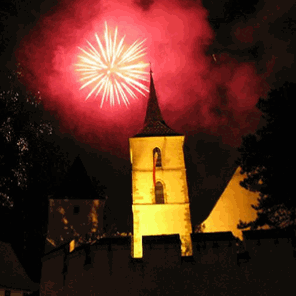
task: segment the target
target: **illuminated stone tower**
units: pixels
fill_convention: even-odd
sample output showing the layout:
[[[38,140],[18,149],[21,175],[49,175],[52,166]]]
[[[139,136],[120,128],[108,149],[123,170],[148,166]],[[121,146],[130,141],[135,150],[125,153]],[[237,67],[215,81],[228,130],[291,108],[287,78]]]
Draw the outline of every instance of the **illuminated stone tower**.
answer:
[[[133,242],[132,255],[135,259],[143,257],[142,242],[142,236],[156,235],[179,234],[181,239],[181,248],[182,256],[187,256],[192,255],[192,249],[191,236],[192,230],[186,174],[183,149],[184,141],[184,135],[178,134],[166,125],[162,117],[158,102],[152,76],[150,73],[150,94],[148,102],[144,126],[140,133],[129,139],[130,147],[130,154],[132,166],[133,230]]]

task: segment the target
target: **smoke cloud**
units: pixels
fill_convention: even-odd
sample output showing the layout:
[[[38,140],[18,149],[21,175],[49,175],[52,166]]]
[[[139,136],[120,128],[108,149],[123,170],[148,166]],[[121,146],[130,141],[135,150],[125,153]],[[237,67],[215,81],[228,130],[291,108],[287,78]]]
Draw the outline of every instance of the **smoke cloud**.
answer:
[[[117,25],[119,36],[126,35],[125,43],[131,44],[138,39],[146,39],[147,54],[144,62],[151,62],[158,99],[164,118],[168,125],[177,131],[189,135],[201,131],[222,137],[224,143],[234,146],[239,144],[242,135],[254,131],[259,121],[260,113],[255,107],[259,97],[266,95],[266,85],[262,77],[257,74],[253,63],[240,63],[226,54],[207,56],[206,51],[215,38],[214,33],[207,20],[208,13],[199,1],[177,1],[167,0],[161,1],[143,0],[137,1],[99,0],[64,0],[41,18],[37,25],[22,41],[16,55],[24,70],[24,81],[29,89],[41,92],[44,107],[60,119],[61,133],[74,134],[77,139],[99,149],[118,154],[128,149],[128,138],[136,134],[142,127],[145,115],[147,98],[139,95],[137,100],[132,99],[128,109],[124,105],[111,107],[106,104],[100,109],[100,98],[85,100],[89,90],[80,90],[79,76],[74,67],[77,62],[77,57],[80,53],[78,47],[85,47],[87,39],[95,45],[95,32],[99,35],[103,34],[105,21],[113,30]]]

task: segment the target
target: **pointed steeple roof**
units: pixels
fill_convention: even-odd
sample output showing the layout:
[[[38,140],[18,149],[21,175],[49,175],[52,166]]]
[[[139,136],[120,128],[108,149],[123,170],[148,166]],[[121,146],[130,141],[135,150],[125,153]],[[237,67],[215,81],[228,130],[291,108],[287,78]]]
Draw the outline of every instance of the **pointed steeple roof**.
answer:
[[[180,135],[167,126],[162,116],[159,106],[157,98],[156,92],[152,75],[152,71],[150,69],[150,92],[147,106],[145,120],[143,129],[136,135],[133,137],[142,137],[165,136],[171,136]]]
[[[145,125],[152,121],[159,121],[165,124],[159,106],[156,94],[156,92],[152,75],[152,71],[150,69],[150,85],[149,98],[147,106],[146,115],[145,119],[144,124]]]
[[[99,195],[96,191],[89,177],[80,157],[81,156],[77,156],[72,165],[69,169],[61,185],[57,189],[55,193],[51,198],[56,199],[104,199],[104,197]]]

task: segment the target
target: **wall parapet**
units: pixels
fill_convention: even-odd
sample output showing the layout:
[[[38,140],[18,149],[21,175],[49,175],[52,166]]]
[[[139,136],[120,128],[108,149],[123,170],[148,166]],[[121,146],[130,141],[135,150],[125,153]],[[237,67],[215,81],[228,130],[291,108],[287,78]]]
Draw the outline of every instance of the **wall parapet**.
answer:
[[[131,237],[104,238],[91,245],[81,246],[71,253],[65,254],[63,249],[58,249],[55,254],[46,255],[43,259],[43,264],[41,284],[41,295],[66,295],[83,294],[117,295],[124,293],[131,295],[151,295],[168,293],[172,295],[189,295],[205,293],[211,295],[226,295],[249,294],[253,291],[261,292],[262,286],[265,286],[265,294],[277,295],[277,291],[286,291],[288,295],[293,286],[293,272],[296,267],[296,260],[291,260],[293,256],[293,231],[285,231],[255,232],[244,232],[247,248],[245,252],[237,253],[236,239],[230,232],[216,233],[204,233],[192,234],[193,256],[181,257],[179,235],[151,236],[143,237],[143,258],[135,259],[131,257]],[[258,238],[262,243],[257,245]],[[180,291],[180,287],[185,288]],[[263,285],[266,281],[267,285]]]

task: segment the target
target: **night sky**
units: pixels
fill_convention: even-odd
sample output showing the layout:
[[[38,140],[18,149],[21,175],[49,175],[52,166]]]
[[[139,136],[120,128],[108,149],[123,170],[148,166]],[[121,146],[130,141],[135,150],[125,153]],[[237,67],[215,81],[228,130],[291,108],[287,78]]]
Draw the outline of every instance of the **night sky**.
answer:
[[[19,61],[24,69],[24,83],[28,89],[41,92],[44,107],[56,119],[56,132],[60,138],[60,145],[67,148],[73,160],[79,153],[90,176],[95,176],[107,187],[109,216],[109,223],[115,223],[120,230],[126,230],[131,221],[131,168],[129,160],[128,139],[140,130],[144,121],[147,98],[141,96],[136,100],[132,100],[129,108],[122,106],[100,108],[98,99],[84,100],[85,92],[79,90],[78,74],[73,69],[79,51],[77,47],[85,45],[86,40],[93,42],[94,34],[103,32],[105,20],[110,27],[118,26],[119,33],[125,35],[127,44],[138,39],[146,39],[147,52],[145,62],[151,62],[158,99],[166,123],[174,130],[186,136],[185,151],[193,225],[200,223],[209,213],[235,169],[236,149],[240,144],[242,136],[255,131],[260,124],[260,113],[255,106],[260,97],[266,97],[269,90],[283,85],[285,81],[296,82],[294,62],[296,24],[295,23],[296,7],[293,1],[167,1],[74,1],[36,1],[29,3],[17,1],[1,1],[1,64],[11,69]]]

